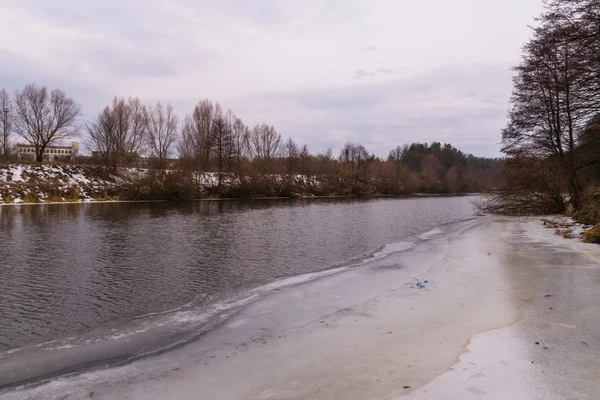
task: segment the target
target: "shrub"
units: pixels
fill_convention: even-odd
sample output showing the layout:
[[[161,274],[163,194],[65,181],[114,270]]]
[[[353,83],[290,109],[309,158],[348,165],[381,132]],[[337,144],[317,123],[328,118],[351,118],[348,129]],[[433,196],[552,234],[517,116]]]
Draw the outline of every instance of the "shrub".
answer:
[[[66,201],[73,202],[79,202],[80,200],[80,196],[78,191],[77,190],[73,190],[66,196],[65,197]]]
[[[578,211],[574,215],[574,219],[578,222],[588,225],[594,225],[600,222],[600,195],[597,188],[589,188],[586,192],[582,198],[582,205]]]
[[[600,245],[600,224],[598,224],[592,228],[589,229],[584,232],[582,241],[586,243],[599,243]]]
[[[38,195],[33,193],[30,193],[24,196],[23,201],[25,203],[39,203],[40,201],[40,199]]]
[[[564,213],[565,216],[568,217],[573,217],[575,210],[572,204],[570,203],[569,202],[566,206]]]
[[[49,195],[45,200],[46,202],[53,203],[63,202],[63,201],[62,197],[54,195]]]

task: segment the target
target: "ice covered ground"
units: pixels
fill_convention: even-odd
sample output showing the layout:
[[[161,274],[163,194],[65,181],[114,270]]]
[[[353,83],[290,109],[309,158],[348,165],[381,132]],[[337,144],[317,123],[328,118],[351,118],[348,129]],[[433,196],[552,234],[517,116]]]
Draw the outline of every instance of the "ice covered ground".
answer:
[[[343,399],[595,399],[600,397],[600,363],[595,356],[600,348],[600,247],[565,239],[544,228],[540,220],[486,217],[453,225],[422,236],[412,247],[400,245],[357,268],[347,268],[312,279],[301,279],[291,286],[274,287],[198,340],[179,349],[125,366],[55,380],[42,386],[5,394],[4,399]],[[421,290],[414,283],[428,281]]]

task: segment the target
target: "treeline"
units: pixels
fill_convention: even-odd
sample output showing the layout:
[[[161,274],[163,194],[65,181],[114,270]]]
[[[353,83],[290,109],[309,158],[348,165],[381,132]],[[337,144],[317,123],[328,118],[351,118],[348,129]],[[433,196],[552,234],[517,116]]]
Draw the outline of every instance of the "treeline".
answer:
[[[347,142],[338,153],[331,148],[319,153],[311,153],[307,145],[298,143],[293,138],[285,138],[272,126],[265,123],[250,127],[232,112],[209,100],[202,100],[182,119],[177,116],[170,104],[145,105],[137,98],[116,98],[90,121],[80,122],[81,108],[60,89],[49,92],[47,88],[32,84],[16,91],[12,99],[5,90],[0,91],[0,101],[5,100],[4,126],[8,126],[8,134],[2,143],[9,143],[10,132],[35,147],[36,160],[41,163],[45,147],[78,134],[84,134],[84,144],[92,155],[79,161],[100,165],[108,176],[130,167],[143,165],[149,169],[148,174],[130,183],[127,192],[129,198],[166,198],[179,199],[209,196],[236,197],[320,195],[395,195],[420,192],[431,193],[483,192],[497,189],[503,182],[503,160],[480,158],[461,152],[449,144],[433,143],[418,143],[395,147],[384,160],[377,157],[360,144]]]
[[[506,167],[507,185],[486,205],[489,211],[516,214],[545,213],[559,213],[571,208],[580,212],[594,202],[595,185],[600,181],[600,3],[596,0],[552,0],[545,3],[545,8],[533,31],[533,37],[524,47],[521,61],[514,69],[515,73],[508,124],[502,133],[503,152],[508,156]],[[596,212],[595,223],[600,219],[600,212]]]

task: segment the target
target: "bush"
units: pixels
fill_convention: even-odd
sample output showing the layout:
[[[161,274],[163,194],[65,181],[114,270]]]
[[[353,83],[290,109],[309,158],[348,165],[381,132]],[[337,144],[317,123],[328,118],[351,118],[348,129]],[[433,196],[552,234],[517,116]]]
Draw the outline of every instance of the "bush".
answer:
[[[62,202],[64,201],[62,197],[54,195],[50,195],[44,200],[48,203],[57,203]]]
[[[23,202],[26,203],[40,203],[41,201],[38,195],[33,193],[29,193],[23,198]]]
[[[584,232],[582,241],[586,243],[599,243],[600,245],[600,224],[598,224],[592,228],[587,230]]]
[[[600,195],[597,188],[593,189],[589,189],[584,195],[582,199],[582,205],[578,211],[573,216],[576,221],[586,225],[594,225],[600,223]]]
[[[73,202],[79,202],[81,198],[79,193],[77,190],[73,190],[66,196],[65,197],[66,201]]]
[[[573,217],[575,210],[572,204],[569,202],[566,206],[564,213],[565,216],[568,217]]]

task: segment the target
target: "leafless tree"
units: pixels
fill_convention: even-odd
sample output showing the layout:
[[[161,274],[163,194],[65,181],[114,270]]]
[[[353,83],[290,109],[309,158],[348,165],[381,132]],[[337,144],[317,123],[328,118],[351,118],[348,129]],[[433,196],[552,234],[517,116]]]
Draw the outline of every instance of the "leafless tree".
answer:
[[[183,152],[193,164],[196,171],[206,171],[210,169],[211,163],[210,164],[213,149],[213,145],[212,141],[214,106],[212,102],[208,100],[203,100],[196,105],[191,115],[185,117],[182,129],[182,144],[185,148]]]
[[[13,105],[9,93],[3,88],[0,92],[0,123],[2,131],[0,137],[0,159],[5,160],[9,159],[12,145],[10,140],[11,126],[11,121],[13,113]]]
[[[233,128],[233,134],[235,150],[235,159],[234,170],[239,180],[246,181],[245,171],[249,156],[249,152],[248,148],[250,133],[250,129],[240,118],[236,118]]]
[[[308,165],[310,157],[310,153],[307,145],[305,143],[299,151],[299,156],[298,154],[300,166],[300,174],[304,176],[308,175]]]
[[[282,145],[282,155],[284,159],[286,165],[286,169],[288,180],[288,185],[292,180],[292,176],[295,171],[295,169],[299,154],[298,153],[298,147],[295,141],[291,137]]]
[[[81,108],[74,100],[66,96],[64,91],[56,89],[49,92],[46,87],[30,84],[15,92],[13,127],[14,132],[35,148],[36,162],[42,162],[46,147],[58,141],[71,138],[77,134],[79,128],[78,119],[81,114]]]
[[[127,101],[115,97],[111,106],[106,107],[95,120],[86,124],[89,138],[88,147],[102,158],[106,167],[111,167],[115,170],[120,166],[129,165],[144,153],[146,144],[147,118],[147,113],[145,108],[137,98],[131,98]]]
[[[167,161],[172,154],[174,145],[177,141],[178,135],[178,119],[170,103],[164,106],[159,102],[154,107],[150,107],[146,110],[147,132],[147,140],[151,156],[156,159],[158,169],[165,171]]]
[[[116,126],[116,119],[110,107],[106,107],[97,117],[94,121],[90,121],[86,122],[87,137],[85,145],[92,152],[93,156],[101,159],[102,163],[105,168],[113,167],[116,168],[116,164],[114,154],[114,146]]]
[[[222,111],[221,106],[217,103],[214,108],[210,142],[211,142],[218,174],[218,190],[221,191],[223,175],[224,169],[229,165],[232,156],[230,152],[232,149],[232,128],[230,124],[230,119],[234,118],[231,113],[224,115]]]
[[[339,158],[339,162],[344,164],[344,175],[349,183],[348,188],[351,194],[361,195],[372,191],[371,182],[369,178],[371,173],[370,168],[375,157],[368,152],[364,146],[355,144],[348,141],[342,149]]]
[[[400,181],[404,171],[403,170],[402,155],[403,157],[403,149],[400,145],[390,151],[388,158],[388,162],[393,163],[395,172],[395,184],[398,186],[402,185]]]
[[[598,32],[585,26],[583,15],[591,10],[600,11],[600,4],[596,1],[562,0],[549,2],[547,11],[540,20],[540,25],[534,31],[534,36],[524,48],[521,63],[514,69],[517,74],[513,83],[512,108],[509,114],[509,123],[502,135],[503,150],[508,156],[524,159],[534,157],[545,163],[560,164],[571,202],[575,208],[579,208],[581,187],[578,177],[580,171],[596,163],[582,162],[576,154],[585,150],[585,137],[594,131],[585,130],[586,125],[600,110],[600,62],[598,40],[589,40],[590,36],[600,39]],[[585,13],[582,4],[590,7]],[[596,20],[595,26],[600,27]]]
[[[249,153],[253,161],[257,163],[262,173],[268,172],[272,159],[279,153],[281,142],[281,137],[274,127],[266,124],[255,125],[251,132],[248,141],[248,147]]]

